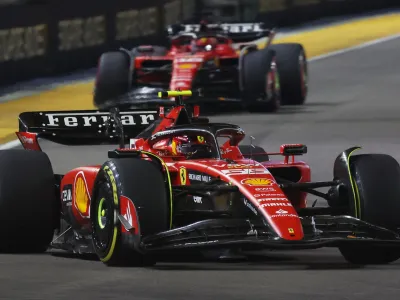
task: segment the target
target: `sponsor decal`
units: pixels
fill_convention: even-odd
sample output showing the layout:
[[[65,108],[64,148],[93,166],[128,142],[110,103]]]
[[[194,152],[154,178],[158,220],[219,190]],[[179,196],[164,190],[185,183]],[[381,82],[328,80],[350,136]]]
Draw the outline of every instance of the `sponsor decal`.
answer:
[[[115,39],[119,41],[128,40],[137,38],[141,36],[150,36],[156,33],[158,29],[158,7],[152,7],[144,8],[139,10],[135,9],[120,11],[115,15]]]
[[[248,207],[255,215],[258,215],[257,209],[245,198],[244,199],[244,205]]]
[[[47,53],[48,35],[48,26],[45,24],[37,24],[37,25],[25,27],[15,27],[0,30],[1,49],[0,54],[0,62],[18,61],[22,59],[28,59],[38,57],[43,57]]]
[[[252,195],[256,198],[265,197],[285,198],[287,197],[283,194],[279,193],[272,193],[274,194],[268,193],[262,193],[260,194],[256,194]]]
[[[231,169],[221,170],[222,173],[228,176],[239,175],[247,175],[264,174],[270,174],[268,170],[263,168],[256,169],[252,169],[246,168],[248,169]]]
[[[260,198],[262,199],[257,199],[258,202],[271,201],[287,201],[287,198]]]
[[[268,188],[255,188],[255,191],[262,192],[271,192],[275,191],[275,188],[271,187],[266,187]]]
[[[250,186],[266,186],[271,185],[273,184],[273,180],[266,178],[249,178],[241,180],[241,183]]]
[[[72,185],[69,184],[64,186],[62,191],[61,194],[61,199],[63,203],[63,205],[67,206],[71,206],[72,200]]]
[[[197,141],[200,143],[204,143],[205,142],[205,138],[202,136],[197,136]]]
[[[192,69],[197,67],[197,65],[193,64],[181,64],[177,66],[181,69]]]
[[[212,177],[208,175],[197,172],[191,171],[189,171],[188,178],[189,176],[189,180],[193,181],[204,182],[208,182],[212,180]]]
[[[201,204],[202,204],[202,197],[198,196],[193,196],[193,199],[194,203]]]
[[[76,18],[65,20],[59,21],[57,25],[58,29],[58,40],[59,38],[58,49],[60,51],[70,51],[94,46],[103,45],[107,41],[106,18],[104,15],[99,15],[86,18]]]
[[[120,208],[122,217],[126,220],[129,225],[129,226],[124,225],[126,224],[122,224],[121,228],[122,232],[130,232],[136,234],[138,233],[139,227],[137,221],[136,210],[132,200],[129,198],[125,196],[121,196]],[[128,227],[130,226],[131,228]]]
[[[89,193],[86,181],[84,177],[83,172],[79,172],[76,176],[74,186],[74,198],[75,206],[79,212],[83,217],[89,217],[90,211],[89,212],[90,198]]]
[[[217,167],[231,169],[249,169],[262,166],[262,165],[258,163],[254,164],[228,164],[225,163],[221,164],[216,164],[211,166]],[[230,151],[227,150],[226,152],[228,152],[233,151],[229,149]]]
[[[275,214],[271,216],[271,218],[288,217],[294,217],[298,218],[298,215],[294,214],[289,214],[289,212],[285,210],[281,209],[280,209],[276,211]]]
[[[33,138],[29,138],[25,136],[21,136],[21,141],[25,144],[34,144],[34,142]]]
[[[95,125],[99,126],[107,122],[110,118],[110,114],[106,112],[81,112],[62,112],[58,113],[47,113],[43,115],[47,118],[47,122],[42,126],[47,127],[68,127],[72,128],[77,127],[91,127]],[[145,125],[150,125],[155,119],[156,114],[157,116],[157,111],[149,111],[137,112],[131,111],[133,112],[121,112],[120,115],[122,124],[126,126]]]
[[[167,135],[172,135],[178,131],[176,130],[164,130],[166,131],[161,131],[154,134],[150,139],[150,140],[154,140],[160,137]]]
[[[291,203],[283,202],[284,203],[280,202],[282,203],[265,203],[261,204],[261,207],[282,207],[280,206],[292,207],[292,204]]]
[[[227,23],[223,24],[207,24],[208,29],[214,29],[221,28],[223,32],[231,33],[262,32],[263,30],[261,23]],[[186,24],[184,25],[183,26],[183,32],[199,32],[200,30],[200,25],[198,24]]]
[[[203,57],[199,56],[197,56],[192,57],[178,58],[177,57],[176,62],[181,63],[191,63],[202,62],[204,61]]]
[[[181,185],[186,185],[187,176],[187,172],[185,167],[181,167],[180,170],[180,177]]]

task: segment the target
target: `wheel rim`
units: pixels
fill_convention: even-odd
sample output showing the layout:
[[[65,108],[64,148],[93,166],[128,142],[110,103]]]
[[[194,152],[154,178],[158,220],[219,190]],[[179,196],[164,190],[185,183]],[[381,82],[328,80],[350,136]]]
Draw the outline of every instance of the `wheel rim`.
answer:
[[[266,93],[268,101],[274,103],[274,106],[278,108],[280,107],[280,79],[279,74],[275,60],[276,59],[273,59],[270,70],[267,74],[267,85],[266,83],[267,88]]]
[[[97,217],[98,226],[102,229],[104,229],[105,228],[107,219],[106,214],[105,203],[105,198],[101,198],[99,202],[98,208]]]
[[[305,60],[305,57],[303,53],[299,55],[299,63],[301,82],[301,87],[302,97],[305,98],[308,92],[308,72]]]
[[[113,205],[112,196],[109,191],[107,183],[103,183],[99,189],[96,199],[93,199],[94,201],[93,213],[97,214],[93,218],[92,224],[93,236],[93,242],[98,251],[102,253],[106,253],[111,244],[113,236],[114,210]]]

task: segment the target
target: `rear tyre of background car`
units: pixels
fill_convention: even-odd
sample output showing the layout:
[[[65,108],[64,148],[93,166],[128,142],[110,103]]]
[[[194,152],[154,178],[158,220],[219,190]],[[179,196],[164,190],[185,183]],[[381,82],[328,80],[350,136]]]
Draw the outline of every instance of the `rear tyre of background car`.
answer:
[[[126,53],[122,51],[117,51],[113,52],[107,52],[102,54],[99,60],[97,72],[94,87],[94,96],[93,101],[95,106],[101,108],[105,108],[115,99],[129,92],[131,87],[132,75],[131,57]]]
[[[350,168],[356,190],[359,196],[359,201],[354,206],[357,213],[353,211],[353,215],[369,223],[391,229],[400,228],[400,168],[399,164],[393,157],[383,154],[363,154],[351,157],[350,162]],[[338,248],[346,260],[354,264],[385,264],[393,262],[400,258],[400,248],[393,248],[381,246],[369,246],[364,244],[360,246],[346,245]]]
[[[250,112],[274,112],[278,110],[280,106],[280,96],[279,73],[276,67],[276,54],[274,50],[267,49],[250,51],[244,55],[241,65],[240,77],[242,82],[243,96],[247,107]]]
[[[91,216],[93,245],[96,253],[102,262],[110,266],[144,266],[153,264],[154,260],[141,250],[140,243],[141,239],[147,236],[161,232],[169,229],[169,214],[170,210],[167,189],[162,171],[155,163],[135,158],[111,159],[103,165],[96,178],[93,197],[91,201]],[[120,204],[123,196],[131,203],[133,214],[137,216],[137,223],[133,218],[131,224],[137,230],[130,233],[124,231],[118,214],[123,215]],[[124,219],[129,221],[130,217],[125,215]]]
[[[53,237],[57,218],[59,221],[59,205],[56,195],[55,179],[50,161],[47,155],[42,152],[12,149],[12,150],[0,150],[0,252],[5,253],[38,253],[46,251]]]
[[[280,44],[274,44],[269,47],[276,52],[276,59],[278,70],[280,76],[281,98],[281,105],[303,105],[306,99],[308,91],[308,69],[306,53],[302,45],[297,43],[284,43]]]

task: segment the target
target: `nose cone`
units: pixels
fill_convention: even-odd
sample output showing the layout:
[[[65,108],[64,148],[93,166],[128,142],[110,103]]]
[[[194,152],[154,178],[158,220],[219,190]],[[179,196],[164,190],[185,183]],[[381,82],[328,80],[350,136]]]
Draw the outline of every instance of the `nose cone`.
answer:
[[[241,191],[246,197],[261,213],[268,221],[271,226],[280,237],[287,240],[298,240],[303,239],[304,235],[302,227],[301,221],[294,207],[275,181],[272,175],[268,175],[263,178],[253,178],[242,181]]]

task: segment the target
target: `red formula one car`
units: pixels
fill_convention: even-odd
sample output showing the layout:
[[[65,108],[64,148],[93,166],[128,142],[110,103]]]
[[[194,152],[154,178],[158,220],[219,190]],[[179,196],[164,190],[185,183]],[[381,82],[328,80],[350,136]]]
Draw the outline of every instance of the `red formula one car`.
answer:
[[[117,108],[110,112],[85,111],[63,112],[30,112],[20,114],[20,131],[17,135],[26,150],[0,150],[0,250],[4,252],[39,252],[51,247],[79,253],[95,253],[106,265],[141,265],[153,263],[160,252],[239,248],[244,250],[337,247],[349,262],[358,264],[387,263],[397,260],[400,256],[399,218],[400,212],[400,167],[396,160],[387,155],[377,154],[352,155],[358,147],[350,148],[339,155],[334,163],[333,181],[311,182],[310,166],[294,158],[307,152],[306,146],[297,144],[282,145],[278,153],[266,153],[262,148],[243,144],[245,133],[238,125],[211,122],[199,116],[199,108],[195,105],[190,116],[180,96],[190,96],[190,91],[178,92],[161,92],[161,97],[177,97],[177,103],[169,112],[139,111],[119,112]],[[48,156],[39,150],[38,137],[66,144],[91,144],[120,142],[119,149],[109,151],[107,161],[100,165],[78,167],[62,175],[54,175]],[[308,207],[306,201],[307,192],[328,200],[329,207]],[[136,131],[142,131],[130,139],[129,147],[125,147],[125,139]],[[272,155],[283,156],[282,162],[269,160]],[[315,190],[321,187],[331,187],[327,194]],[[108,135],[98,128],[110,129]],[[154,118],[158,119],[147,125]]]
[[[263,23],[225,24],[202,24],[171,25],[168,30],[171,45],[169,49],[159,46],[140,46],[131,50],[122,49],[118,51],[105,53],[100,57],[95,84],[94,103],[99,108],[113,107],[116,103],[121,105],[128,104],[135,108],[154,107],[153,105],[172,101],[155,99],[156,92],[166,89],[177,90],[175,89],[199,91],[203,101],[219,102],[221,104],[236,102],[243,104],[251,111],[262,112],[276,111],[281,104],[303,104],[307,95],[307,59],[302,44],[292,43],[271,45],[276,32],[271,29],[266,29]],[[262,50],[258,48],[256,41],[267,38],[266,45]],[[235,44],[244,43],[238,49]]]

